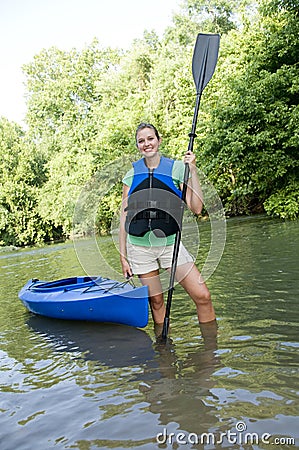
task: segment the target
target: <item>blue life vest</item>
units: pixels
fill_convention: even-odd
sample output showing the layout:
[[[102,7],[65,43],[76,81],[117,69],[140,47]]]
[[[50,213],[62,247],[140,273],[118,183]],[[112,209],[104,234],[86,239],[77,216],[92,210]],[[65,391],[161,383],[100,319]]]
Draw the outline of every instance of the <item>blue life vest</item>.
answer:
[[[182,193],[176,186],[173,181],[172,172],[174,160],[162,156],[158,167],[154,169],[148,169],[143,158],[133,163],[134,173],[133,180],[128,195],[128,205],[126,209],[127,213],[125,227],[126,231],[131,235],[140,237],[145,235],[149,231],[153,231],[157,237],[169,236],[176,233],[179,229],[180,219],[182,213],[183,203],[181,199]]]

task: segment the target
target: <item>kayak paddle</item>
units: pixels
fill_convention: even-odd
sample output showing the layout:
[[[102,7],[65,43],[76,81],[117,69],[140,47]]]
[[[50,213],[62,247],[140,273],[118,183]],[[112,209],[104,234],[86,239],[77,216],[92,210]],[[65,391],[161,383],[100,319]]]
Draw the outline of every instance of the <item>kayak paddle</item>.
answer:
[[[192,71],[197,93],[191,132],[189,135],[189,140],[188,151],[193,151],[193,146],[196,135],[196,127],[200,102],[202,92],[212,77],[217,63],[220,38],[220,34],[203,34],[198,34],[194,50],[192,62]],[[179,222],[179,228],[176,235],[172,260],[172,264],[168,292],[167,301],[162,333],[162,338],[166,340],[169,327],[171,303],[174,287],[175,275],[181,238],[182,222],[183,220],[184,206],[186,199],[187,186],[189,175],[189,166],[186,162],[185,167],[182,194],[181,212]]]

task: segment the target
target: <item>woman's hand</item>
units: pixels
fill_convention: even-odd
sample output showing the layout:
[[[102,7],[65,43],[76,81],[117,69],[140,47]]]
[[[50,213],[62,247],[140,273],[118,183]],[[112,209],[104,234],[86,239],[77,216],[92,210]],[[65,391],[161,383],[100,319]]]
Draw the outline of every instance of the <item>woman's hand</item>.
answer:
[[[190,168],[190,171],[196,170],[196,158],[194,153],[190,151],[187,151],[184,156],[184,163],[188,163]]]
[[[122,256],[120,262],[121,260],[122,272],[123,274],[126,279],[131,278],[133,275],[131,268],[127,260],[124,256]]]

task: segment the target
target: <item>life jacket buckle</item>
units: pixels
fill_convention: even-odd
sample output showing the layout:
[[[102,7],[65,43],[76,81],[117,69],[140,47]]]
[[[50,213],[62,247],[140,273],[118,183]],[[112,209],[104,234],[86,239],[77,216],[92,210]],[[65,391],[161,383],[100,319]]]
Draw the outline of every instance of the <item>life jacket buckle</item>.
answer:
[[[157,203],[159,203],[155,200],[147,200],[146,203],[146,209],[157,209]]]

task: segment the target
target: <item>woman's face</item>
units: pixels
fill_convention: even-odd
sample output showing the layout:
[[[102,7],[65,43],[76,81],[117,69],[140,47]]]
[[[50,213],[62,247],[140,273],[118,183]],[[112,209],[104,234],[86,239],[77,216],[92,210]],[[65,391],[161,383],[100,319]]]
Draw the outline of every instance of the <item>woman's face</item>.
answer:
[[[156,155],[158,151],[160,143],[160,139],[157,138],[154,130],[150,128],[144,128],[139,131],[137,135],[136,142],[137,140],[137,146],[139,150],[144,157],[152,157]]]

